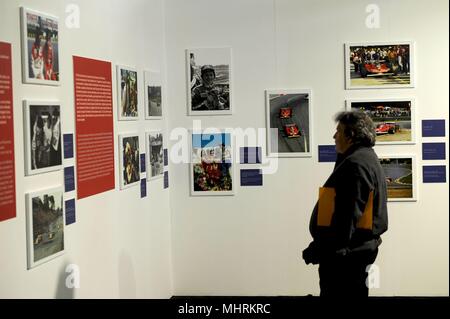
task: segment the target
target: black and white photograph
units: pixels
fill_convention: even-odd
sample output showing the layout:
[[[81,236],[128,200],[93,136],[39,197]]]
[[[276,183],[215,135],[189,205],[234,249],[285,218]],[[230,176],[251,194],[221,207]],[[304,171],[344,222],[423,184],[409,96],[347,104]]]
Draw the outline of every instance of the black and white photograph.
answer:
[[[412,42],[385,42],[381,43],[353,43],[345,45],[346,89],[352,89],[387,88],[407,88],[414,87],[414,47]]]
[[[231,83],[231,48],[200,48],[198,49],[190,49],[186,50],[186,60],[188,80],[188,115],[223,115],[232,114]]]
[[[59,60],[59,45],[58,18],[54,16],[36,11],[27,8],[21,7],[22,49],[22,57],[23,83],[34,84],[55,85],[59,85],[60,81]]]
[[[145,118],[151,120],[158,120],[163,118],[163,106],[161,76],[159,72],[154,72],[146,71],[144,73],[145,93]]]
[[[118,65],[117,68],[118,105],[118,120],[139,120],[138,89],[138,76],[137,71],[133,68]]]
[[[27,241],[28,269],[35,267],[63,254],[65,249],[64,240],[64,223],[65,225],[63,198],[63,186],[57,187],[36,192],[26,193],[27,224]]]
[[[51,171],[60,170],[62,166],[62,153],[61,130],[61,116],[60,112],[61,108],[59,102],[30,101],[25,99],[24,104],[24,123],[25,173],[27,176]]]
[[[146,151],[148,155],[147,170],[147,179],[148,181],[161,178],[163,177],[164,169],[164,156],[163,137],[163,133],[160,131],[151,131],[146,133]]]
[[[267,131],[267,151],[269,157],[312,157],[312,140],[311,136],[312,130],[312,105],[311,90],[307,89],[288,90],[282,89],[276,89],[272,90],[266,90],[266,109]]]
[[[119,152],[120,162],[120,188],[124,189],[132,186],[139,185],[140,177],[140,158],[139,137],[137,133],[133,134],[123,134],[119,135]]]
[[[415,166],[415,156],[393,155],[395,156],[380,156],[379,160],[385,174],[386,178],[388,201],[417,201],[417,187],[416,180],[417,178]]]
[[[415,140],[414,99],[391,98],[393,99],[352,99],[346,101],[346,108],[348,111],[353,110],[357,110],[365,112],[374,122],[376,134],[376,144],[380,145],[387,144],[414,144]]]

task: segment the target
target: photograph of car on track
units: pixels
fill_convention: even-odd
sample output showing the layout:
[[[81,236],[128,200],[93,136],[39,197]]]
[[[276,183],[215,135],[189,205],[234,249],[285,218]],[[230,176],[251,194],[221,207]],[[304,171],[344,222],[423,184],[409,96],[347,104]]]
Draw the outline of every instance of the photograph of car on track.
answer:
[[[266,90],[266,97],[267,134],[268,156],[283,157],[311,157],[311,91],[309,90]]]
[[[388,201],[416,201],[416,177],[414,160],[414,156],[396,156],[382,157],[380,156],[379,160],[385,174],[387,187]]]
[[[354,43],[345,45],[346,89],[388,88],[414,87],[413,45],[409,42],[394,42],[390,43]]]
[[[372,99],[360,100],[346,100],[346,106],[347,110],[359,110],[363,111],[371,117],[375,125],[376,137],[376,144],[414,144],[415,129],[414,112],[414,99]]]

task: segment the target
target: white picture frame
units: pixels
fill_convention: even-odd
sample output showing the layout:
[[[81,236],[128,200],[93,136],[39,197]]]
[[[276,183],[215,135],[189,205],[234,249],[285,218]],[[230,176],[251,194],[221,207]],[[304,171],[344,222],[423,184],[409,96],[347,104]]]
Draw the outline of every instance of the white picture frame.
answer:
[[[224,129],[209,131],[190,131],[190,163],[189,167],[190,175],[190,192],[191,196],[231,196],[235,195],[237,184],[235,169],[236,163],[234,152],[234,134],[230,130]],[[210,171],[214,172],[215,179],[207,179],[211,176]]]
[[[24,132],[25,175],[27,176],[54,171],[61,170],[63,161],[63,148],[61,123],[61,105],[59,101],[45,101],[23,100]],[[48,126],[50,123],[51,127]]]
[[[117,96],[117,101],[118,121],[132,121],[139,120],[140,111],[139,94],[139,78],[137,70],[135,68],[121,65],[117,65],[116,68]]]
[[[402,155],[394,155],[384,154],[379,156],[380,163],[386,176],[388,199],[387,197],[388,202],[402,202],[417,201],[417,184],[418,175],[417,177],[416,159],[415,155],[408,154]],[[411,178],[408,176],[411,175]]]
[[[414,98],[388,98],[346,99],[346,111],[357,110],[363,110],[371,117],[376,127],[377,138],[376,145],[411,145],[416,143],[416,120],[415,116],[416,104]]]
[[[266,117],[266,132],[267,146],[266,148],[268,157],[312,157],[313,141],[312,135],[313,129],[313,104],[312,89],[269,89],[265,91]]]
[[[145,113],[145,120],[159,120],[163,119],[164,109],[164,101],[163,94],[164,94],[162,86],[161,74],[158,72],[144,71],[144,79]]]
[[[36,84],[56,86],[60,85],[60,50],[59,41],[59,18],[49,14],[37,11],[24,7],[20,7],[21,25],[22,82],[25,84]]]
[[[27,244],[27,270],[47,262],[55,258],[64,254],[65,250],[64,232],[65,218],[64,195],[63,185],[39,191],[26,193],[25,198],[26,198]]]
[[[356,43],[345,43],[345,68],[346,80],[345,78],[346,89],[373,89],[396,88],[413,88],[415,84],[414,42],[410,41],[398,41],[394,42],[378,42]]]
[[[163,132],[160,130],[154,130],[146,132],[145,136],[146,154],[147,178],[147,182],[158,179],[163,178],[164,174],[164,141]]]
[[[232,51],[231,47],[217,47],[215,48],[194,48],[186,49],[186,63],[187,85],[187,99],[188,115],[229,115],[233,114],[233,106],[232,93],[233,89],[232,72]],[[203,82],[202,77],[202,67],[211,66],[214,70],[213,86],[209,89],[202,86]],[[205,74],[209,71],[205,69]]]
[[[118,135],[119,143],[119,166],[120,170],[119,174],[120,182],[120,189],[122,190],[130,187],[140,185],[140,152],[139,135],[136,131],[135,133],[127,133]]]

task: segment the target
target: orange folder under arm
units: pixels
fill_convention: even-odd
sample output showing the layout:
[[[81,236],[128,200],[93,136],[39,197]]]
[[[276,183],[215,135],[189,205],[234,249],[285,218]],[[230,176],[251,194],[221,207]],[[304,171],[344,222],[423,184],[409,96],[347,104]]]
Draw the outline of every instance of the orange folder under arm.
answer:
[[[324,187],[319,188],[319,199],[318,210],[317,225],[319,226],[330,227],[332,218],[335,208],[335,198],[336,194],[334,188]],[[373,191],[371,191],[363,214],[359,220],[356,226],[357,228],[364,229],[372,230],[373,222]]]

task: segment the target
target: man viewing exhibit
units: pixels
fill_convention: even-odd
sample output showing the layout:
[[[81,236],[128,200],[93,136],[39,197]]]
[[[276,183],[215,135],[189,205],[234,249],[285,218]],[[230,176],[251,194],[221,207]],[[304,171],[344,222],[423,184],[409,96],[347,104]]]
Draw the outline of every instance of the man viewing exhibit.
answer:
[[[373,149],[375,142],[376,135],[373,122],[368,115],[361,111],[339,112],[335,119],[338,124],[334,138],[338,157],[333,172],[320,191],[319,200],[315,207],[311,217],[310,226],[310,232],[314,240],[303,252],[303,257],[306,263],[319,264],[320,290],[320,296],[326,298],[342,298],[349,297],[364,298],[368,297],[368,286],[366,282],[368,267],[375,261],[381,241],[380,235],[386,231],[388,225],[387,204],[387,192],[384,172]]]

